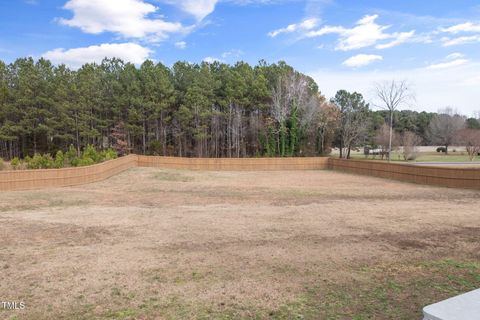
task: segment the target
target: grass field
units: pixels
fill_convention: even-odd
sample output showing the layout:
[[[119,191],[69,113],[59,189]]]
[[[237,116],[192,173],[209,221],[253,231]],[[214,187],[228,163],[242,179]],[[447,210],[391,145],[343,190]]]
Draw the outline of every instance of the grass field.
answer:
[[[0,266],[2,273],[0,292],[2,301],[24,301],[26,309],[18,311],[0,310],[0,319],[326,319],[420,319],[422,306],[480,287],[480,191],[473,191],[430,187],[328,171],[262,172],[199,172],[136,168],[102,182],[83,186],[41,191],[0,193]]]
[[[408,163],[414,163],[418,162],[420,163],[429,162],[436,163],[434,162],[443,163],[460,162],[471,163],[474,165],[480,165],[480,156],[475,158],[473,162],[471,162],[465,149],[465,147],[454,146],[449,148],[449,154],[436,152],[437,146],[420,146],[418,149],[418,155],[415,161],[408,161]],[[363,152],[363,148],[351,151],[351,159],[368,160],[377,160],[382,161],[381,156],[370,156],[366,157]],[[393,161],[407,163],[404,159],[402,153],[398,151],[393,151],[391,160]],[[337,148],[332,151],[332,157],[339,157],[339,151]]]
[[[470,162],[468,155],[464,152],[450,152],[447,156],[443,153],[431,152],[420,152],[416,160],[414,161],[408,161],[411,162],[438,162],[442,163],[455,162]],[[363,153],[359,152],[355,152],[350,155],[354,159],[380,160],[382,158],[379,156],[372,157],[374,156],[365,157]],[[397,152],[392,152],[392,161],[404,162],[403,155]],[[480,157],[476,157],[473,162],[475,164],[480,164]]]

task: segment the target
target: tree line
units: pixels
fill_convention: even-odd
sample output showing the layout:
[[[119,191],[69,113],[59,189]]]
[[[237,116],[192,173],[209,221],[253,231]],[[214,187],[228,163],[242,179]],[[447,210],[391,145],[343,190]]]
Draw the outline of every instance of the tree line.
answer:
[[[404,110],[400,111],[392,104],[388,102],[384,104],[384,110],[376,111],[371,111],[360,93],[350,93],[341,89],[331,101],[338,108],[339,116],[334,143],[339,149],[341,158],[350,158],[351,149],[365,146],[365,155],[373,154],[390,159],[392,151],[398,150],[402,152],[404,160],[415,160],[418,154],[418,145],[430,145],[443,146],[437,150],[448,154],[450,146],[455,145],[464,147],[471,161],[480,154],[480,119],[474,118],[468,118],[448,107],[441,109],[435,113],[420,112]],[[381,89],[387,87],[391,90],[395,91],[399,88],[403,88],[403,85],[393,81],[386,86],[380,85]],[[397,96],[395,92],[388,92],[385,96],[392,97]]]
[[[322,130],[321,117],[326,102],[312,78],[300,73],[285,63],[269,64],[263,61],[253,67],[246,63],[240,62],[232,66],[217,62],[196,64],[178,62],[169,68],[160,63],[145,61],[140,67],[115,59],[106,59],[100,64],[86,64],[77,70],[71,70],[64,65],[55,66],[46,59],[22,58],[10,64],[0,63],[0,156],[7,158],[32,156],[37,153],[54,153],[59,150],[67,150],[72,144],[78,153],[89,144],[101,150],[116,146],[121,153],[132,152],[146,154],[197,157],[232,157],[317,155],[325,152],[329,131]]]
[[[0,61],[0,157],[7,159],[32,157],[36,154],[54,154],[74,148],[79,156],[89,144],[98,150],[115,149],[119,154],[134,153],[171,156],[204,157],[309,156],[328,154],[332,146],[339,147],[348,156],[352,147],[375,143],[375,138],[385,123],[391,123],[394,131],[402,133],[407,131],[419,136],[423,143],[431,142],[428,129],[436,113],[390,110],[373,111],[360,93],[341,90],[330,101],[325,98],[312,78],[299,72],[284,62],[273,64],[261,61],[255,67],[241,61],[232,66],[220,62],[195,64],[179,61],[171,67],[148,60],[138,67],[118,59],[105,59],[99,64],[86,64],[76,71],[62,65],[56,66],[44,59],[21,58],[9,64]],[[476,119],[469,119],[471,126],[480,126]]]

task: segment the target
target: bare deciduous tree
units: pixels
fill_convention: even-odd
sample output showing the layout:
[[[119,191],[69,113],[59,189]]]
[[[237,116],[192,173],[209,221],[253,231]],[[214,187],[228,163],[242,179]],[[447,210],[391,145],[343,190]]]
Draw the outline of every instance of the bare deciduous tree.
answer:
[[[479,156],[480,150],[480,129],[460,129],[456,134],[456,143],[460,144],[465,146],[467,153],[469,157],[470,161],[473,161],[478,154]]]
[[[395,150],[398,145],[397,140],[398,142],[397,134],[393,131],[392,133],[390,130],[390,126],[386,125],[388,124],[383,124],[379,130],[377,132],[373,139],[373,142],[380,147],[381,151],[381,157],[382,161],[385,156],[388,156],[390,150]]]
[[[421,144],[422,140],[418,135],[413,132],[407,131],[406,131],[402,134],[401,138],[402,150],[403,156],[406,161],[410,160],[414,160],[417,158],[418,152],[418,146]]]
[[[278,129],[278,137],[277,144],[282,156],[286,155],[287,148],[286,144],[287,132],[287,120],[293,113],[298,111],[301,115],[300,124],[305,128],[314,121],[319,111],[320,100],[325,99],[321,96],[312,95],[310,86],[312,82],[311,78],[297,72],[291,70],[279,77],[276,84],[272,89],[271,98],[272,96],[272,115],[277,123]],[[295,146],[290,144],[290,149],[293,150]]]
[[[377,97],[381,102],[379,106],[380,107],[388,110],[390,114],[390,128],[389,132],[390,134],[389,141],[388,156],[388,160],[390,160],[391,151],[392,151],[393,127],[393,121],[394,113],[399,107],[406,106],[410,103],[415,99],[414,95],[410,88],[408,84],[405,80],[399,81],[392,80],[379,83],[375,84],[375,92]]]
[[[428,135],[431,143],[440,145],[445,146],[446,150],[446,154],[448,154],[448,148],[455,140],[457,132],[465,127],[465,118],[454,112],[452,108],[447,107],[447,108],[438,111],[438,112],[432,119],[429,125],[428,130]]]
[[[293,71],[291,71],[279,78],[276,84],[272,89],[272,101],[273,103],[272,114],[278,123],[284,123],[291,112],[293,107],[298,106],[303,107],[307,106],[311,97],[308,93],[308,79],[303,75]]]

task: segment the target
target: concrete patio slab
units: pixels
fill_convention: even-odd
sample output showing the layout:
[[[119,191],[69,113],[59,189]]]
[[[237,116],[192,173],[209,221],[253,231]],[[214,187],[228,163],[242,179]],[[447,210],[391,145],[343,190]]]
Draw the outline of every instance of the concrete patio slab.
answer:
[[[480,289],[478,289],[473,291],[457,296],[448,299],[425,307],[423,310],[424,314],[424,320],[480,320]]]

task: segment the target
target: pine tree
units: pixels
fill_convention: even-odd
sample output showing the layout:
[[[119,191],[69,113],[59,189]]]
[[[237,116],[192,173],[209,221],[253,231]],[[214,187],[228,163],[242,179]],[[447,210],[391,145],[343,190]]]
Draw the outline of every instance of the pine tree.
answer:
[[[10,64],[0,63],[0,156],[7,158],[32,156],[36,153],[53,155],[59,151],[70,152],[72,144],[78,159],[82,150],[90,145],[97,149],[105,149],[113,145],[123,154],[130,152],[182,156],[214,157],[283,156],[315,154],[319,152],[315,147],[320,124],[315,120],[325,99],[312,79],[297,72],[284,62],[269,65],[264,61],[253,67],[241,61],[232,66],[220,62],[195,64],[177,61],[172,68],[148,60],[139,66],[116,59],[104,59],[101,64],[86,64],[77,70],[71,70],[63,65],[54,67],[49,61],[42,59],[36,61],[31,58],[23,58]]]

